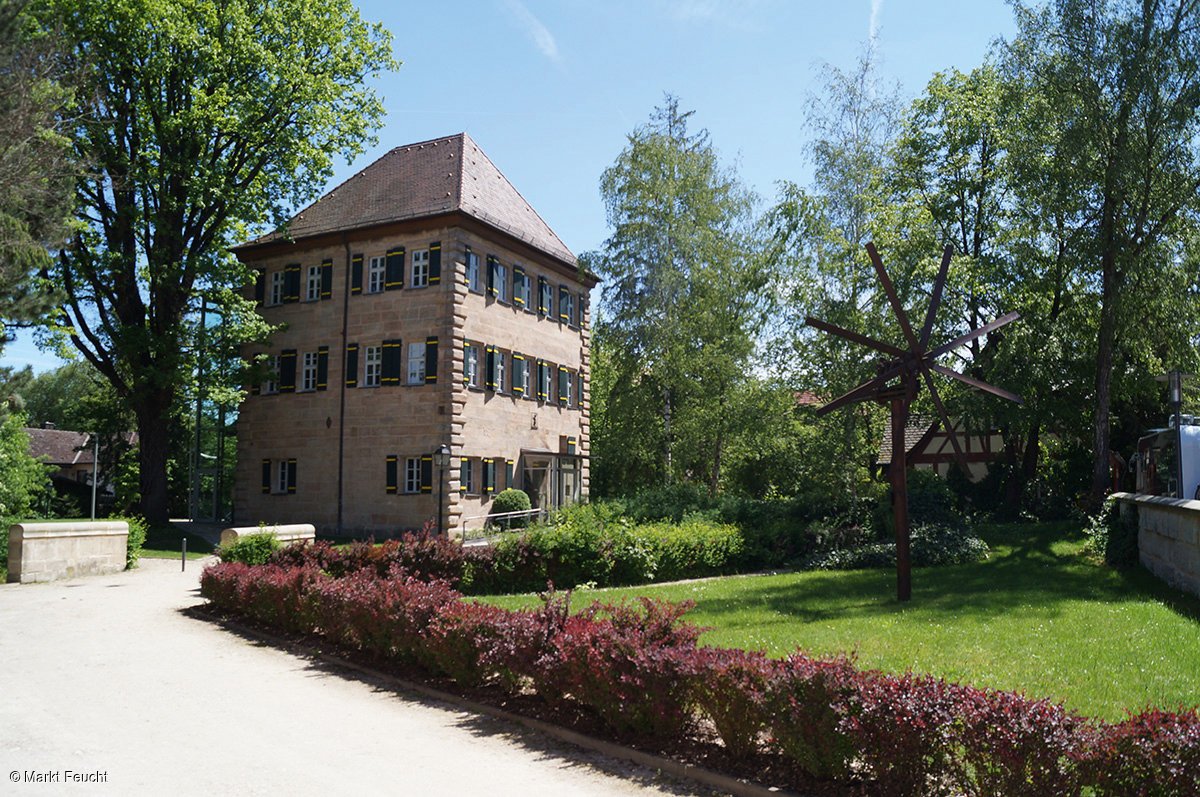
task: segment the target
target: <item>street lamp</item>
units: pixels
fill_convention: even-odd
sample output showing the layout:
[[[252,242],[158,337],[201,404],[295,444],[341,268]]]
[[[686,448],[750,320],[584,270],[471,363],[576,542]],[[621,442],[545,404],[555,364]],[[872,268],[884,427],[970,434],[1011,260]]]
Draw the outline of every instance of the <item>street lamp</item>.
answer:
[[[444,470],[450,464],[451,454],[449,446],[443,443],[433,454],[433,463],[438,467],[438,535],[445,533],[443,523],[444,501]]]

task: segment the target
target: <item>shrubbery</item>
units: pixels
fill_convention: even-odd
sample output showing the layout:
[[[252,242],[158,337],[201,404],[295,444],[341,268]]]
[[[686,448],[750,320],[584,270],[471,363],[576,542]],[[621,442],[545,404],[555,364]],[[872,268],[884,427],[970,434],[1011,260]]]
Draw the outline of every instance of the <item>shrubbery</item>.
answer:
[[[265,531],[239,537],[228,545],[220,546],[214,551],[223,562],[234,562],[250,565],[259,565],[267,563],[273,554],[281,548],[280,543],[274,534]]]
[[[137,566],[143,546],[147,538],[147,525],[145,519],[137,516],[129,516],[124,519],[128,526],[126,569],[131,569]]]
[[[970,563],[986,559],[989,552],[988,545],[965,528],[931,524],[914,527],[910,533],[910,555],[913,566],[934,566]],[[836,548],[812,557],[801,564],[802,569],[828,569],[839,570],[890,567],[896,564],[896,547],[894,542],[878,542],[851,548]]]
[[[1100,558],[1113,567],[1121,568],[1132,567],[1138,563],[1138,525],[1136,506],[1132,507],[1131,517],[1122,517],[1120,501],[1110,496],[1105,501],[1100,511],[1095,516],[1090,518],[1088,526],[1085,531],[1088,537],[1087,549],[1093,556]]]
[[[1153,708],[1117,724],[1085,719],[1047,701],[949,683],[932,677],[858,670],[848,658],[817,659],[800,652],[781,661],[742,651],[696,647],[699,629],[681,619],[686,607],[650,601],[612,606],[594,604],[580,614],[568,614],[566,597],[550,593],[539,610],[514,611],[467,602],[443,580],[422,581],[393,566],[387,578],[366,566],[338,578],[314,565],[318,554],[308,554],[300,567],[223,562],[204,569],[200,591],[214,606],[281,628],[316,634],[373,656],[406,662],[468,686],[494,685],[512,692],[523,686],[549,702],[573,704],[592,713],[617,735],[664,742],[690,732],[699,717],[709,717],[732,755],[775,751],[815,778],[872,779],[883,794],[1076,795],[1088,787],[1097,795],[1193,795],[1200,792],[1200,718],[1195,710],[1166,713]]]
[[[493,501],[490,515],[494,515],[513,512],[526,512],[531,510],[531,502],[528,494],[521,490],[513,488],[507,488],[498,494]],[[527,525],[528,518],[513,518],[499,518],[494,522],[503,529],[522,528]]]

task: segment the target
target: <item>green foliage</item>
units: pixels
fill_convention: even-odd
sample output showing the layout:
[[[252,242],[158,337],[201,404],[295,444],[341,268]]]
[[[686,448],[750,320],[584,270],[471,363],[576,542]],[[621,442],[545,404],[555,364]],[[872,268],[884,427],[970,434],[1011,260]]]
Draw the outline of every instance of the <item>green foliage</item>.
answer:
[[[640,484],[690,478],[716,491],[721,486],[723,462],[728,449],[758,426],[749,378],[756,334],[763,321],[769,297],[766,268],[754,238],[753,199],[732,169],[722,166],[706,131],[689,131],[690,112],[680,110],[677,98],[668,95],[649,121],[628,136],[628,144],[600,180],[611,233],[600,251],[586,255],[583,261],[603,279],[603,302],[596,327],[592,398],[600,410],[592,438],[598,494],[628,492]]]
[[[128,526],[126,569],[131,569],[137,566],[140,558],[143,546],[147,539],[147,524],[144,518],[136,516],[128,516],[123,519]]]
[[[910,554],[912,565],[922,567],[965,564],[981,561],[988,557],[989,549],[985,541],[974,535],[969,528],[931,523],[913,526],[910,530]],[[810,558],[801,564],[801,569],[826,570],[843,570],[873,568],[891,568],[896,566],[896,546],[894,542],[876,542],[854,547],[841,547],[828,550]]]
[[[948,526],[963,526],[967,524],[967,519],[959,506],[959,499],[946,480],[930,469],[909,469],[906,477],[909,522],[911,527],[924,524],[932,524]],[[894,522],[890,488],[878,501],[876,513],[876,526],[881,536],[889,537],[893,534]]]
[[[496,496],[492,504],[490,515],[511,512],[529,511],[531,507],[531,502],[528,494],[521,490],[513,488],[507,488]],[[520,528],[527,525],[527,518],[502,518],[495,521],[504,528]]]
[[[555,514],[548,523],[535,526],[521,534],[504,536],[493,547],[492,557],[485,567],[470,564],[463,587],[473,592],[538,590],[544,588],[548,581],[561,586],[629,584],[702,576],[734,570],[745,547],[737,527],[693,516],[678,522],[634,523],[613,504],[586,504],[569,507]]]
[[[168,520],[168,450],[178,399],[197,368],[197,353],[213,349],[196,324],[201,298],[222,311],[226,348],[266,337],[268,329],[239,292],[250,275],[226,250],[264,225],[283,223],[290,209],[310,201],[332,173],[335,155],[350,159],[362,151],[382,119],[383,107],[368,78],[393,66],[388,33],[363,21],[350,0],[314,4],[296,0],[175,3],[162,0],[39,0],[32,8],[42,31],[64,41],[74,59],[88,66],[73,95],[81,110],[72,134],[76,156],[88,165],[88,179],[78,184],[78,230],[53,264],[51,277],[67,291],[59,331],[97,368],[135,417],[141,441],[141,510],[152,524]],[[213,399],[230,403],[241,377],[238,368],[209,368]],[[124,186],[115,194],[94,186]]]
[[[281,546],[275,535],[269,532],[263,532],[242,536],[228,545],[218,547],[215,552],[224,562],[238,562],[249,565],[264,565]]]
[[[0,517],[27,518],[40,506],[48,500],[51,493],[50,481],[47,467],[29,456],[29,439],[24,430],[24,416],[16,413],[0,413]]]
[[[1125,507],[1127,514],[1123,516],[1123,509],[1120,501],[1110,496],[1106,499],[1099,512],[1090,518],[1085,531],[1088,538],[1086,549],[1090,555],[1116,568],[1128,568],[1136,566],[1139,560],[1138,537],[1138,516],[1136,504]]]

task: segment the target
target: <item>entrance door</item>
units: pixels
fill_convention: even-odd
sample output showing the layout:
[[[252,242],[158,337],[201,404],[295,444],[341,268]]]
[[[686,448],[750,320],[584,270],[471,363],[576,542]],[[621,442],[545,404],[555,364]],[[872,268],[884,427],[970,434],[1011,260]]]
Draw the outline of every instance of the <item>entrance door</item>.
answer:
[[[554,494],[552,490],[551,478],[552,470],[552,459],[547,456],[532,456],[526,455],[524,460],[523,481],[524,490],[530,497],[532,508],[552,508],[551,498]]]

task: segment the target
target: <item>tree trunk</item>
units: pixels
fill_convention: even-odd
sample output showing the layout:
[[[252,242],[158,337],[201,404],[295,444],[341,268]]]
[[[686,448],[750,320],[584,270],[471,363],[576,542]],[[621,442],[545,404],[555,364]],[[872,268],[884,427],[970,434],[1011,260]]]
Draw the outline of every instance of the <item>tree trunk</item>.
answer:
[[[664,387],[662,392],[663,398],[664,444],[664,484],[669,484],[673,481],[672,468],[672,442],[671,438],[672,408],[670,389]]]
[[[169,451],[169,421],[172,402],[170,397],[152,394],[139,400],[135,399],[138,434],[140,501],[140,511],[151,527],[166,525],[169,520],[169,497],[167,473],[167,463]]]
[[[1109,488],[1110,413],[1112,368],[1117,318],[1116,307],[1116,259],[1114,250],[1110,246],[1102,258],[1103,271],[1102,278],[1101,311],[1096,362],[1093,478],[1087,506],[1089,512],[1098,511]]]

